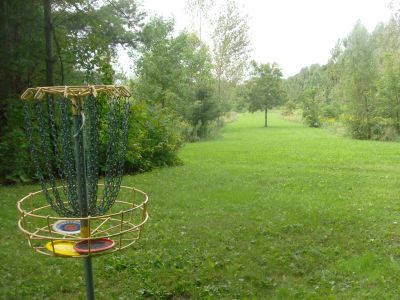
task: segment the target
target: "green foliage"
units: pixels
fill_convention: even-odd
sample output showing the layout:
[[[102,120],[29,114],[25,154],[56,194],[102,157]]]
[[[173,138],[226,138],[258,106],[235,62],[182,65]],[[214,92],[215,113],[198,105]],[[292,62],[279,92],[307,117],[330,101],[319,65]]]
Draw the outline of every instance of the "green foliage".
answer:
[[[292,100],[288,100],[285,104],[283,108],[282,114],[285,116],[288,116],[293,115],[294,112],[296,108],[296,104]]]
[[[4,134],[0,141],[0,180],[6,183],[13,183],[28,182],[33,176],[33,169],[31,165],[31,160],[28,143],[26,137],[25,131],[23,126],[24,122],[22,111],[22,101],[19,99],[8,99],[7,102],[6,112],[7,124],[4,130]]]
[[[235,0],[226,0],[218,10],[218,14],[215,21],[214,29],[212,35],[213,51],[214,71],[216,78],[218,101],[226,104],[233,101],[232,96],[236,84],[243,81],[248,67],[250,48],[250,43],[248,17],[242,14]],[[226,108],[229,109],[229,103]]]
[[[378,95],[377,108],[378,114],[382,116],[390,119],[393,126],[400,132],[400,52],[396,51],[392,51],[390,52],[386,52],[383,57],[383,67],[382,74],[379,78],[377,83]]]
[[[340,106],[337,102],[333,102],[331,103],[325,104],[322,109],[322,114],[324,118],[329,119],[333,119],[338,120],[340,116],[341,112]]]
[[[53,63],[55,85],[80,85],[88,83],[93,84],[99,83],[111,85],[114,81],[114,71],[111,65],[117,54],[117,47],[121,45],[132,48],[137,48],[139,40],[138,32],[142,28],[144,15],[140,10],[136,1],[126,0],[108,1],[90,0],[68,1],[56,1],[52,1],[52,24],[54,51],[52,59]],[[6,0],[1,3],[0,51],[0,180],[5,183],[25,181],[32,177],[31,164],[28,148],[24,133],[22,116],[20,95],[26,88],[45,85],[45,50],[43,16],[43,1],[16,1]]]
[[[89,83],[99,83],[108,84],[112,83],[112,79],[113,71],[110,64],[117,55],[117,46],[121,45],[133,49],[137,48],[139,43],[139,32],[143,25],[143,21],[145,14],[140,10],[136,1],[122,0],[112,1],[84,0],[77,3],[61,2],[60,5],[56,5],[53,13],[54,17],[54,33],[56,49],[56,56],[60,69],[61,77],[66,78],[62,84],[82,84],[83,79]],[[80,74],[76,74],[76,70],[81,70]]]
[[[200,137],[205,137],[208,131],[207,127],[221,115],[221,108],[216,101],[213,88],[213,78],[211,72],[211,58],[207,47],[194,35],[183,32],[176,37],[172,35],[174,25],[172,21],[168,21],[158,18],[153,18],[145,27],[142,34],[143,38],[143,45],[140,49],[141,55],[137,64],[137,79],[131,84],[136,98],[145,100],[151,105],[160,105],[186,121],[191,127],[192,135],[189,139],[196,139]]]
[[[359,21],[354,27],[352,31],[345,39],[339,40],[333,49],[329,62],[325,66],[313,65],[308,68],[303,68],[300,73],[287,79],[285,85],[288,96],[293,102],[300,104],[305,108],[303,115],[307,124],[316,124],[320,127],[321,123],[342,120],[351,136],[358,139],[372,139],[381,140],[396,139],[400,129],[400,106],[399,102],[400,58],[399,48],[400,44],[400,31],[396,20],[392,19],[386,24],[380,24],[371,34]],[[312,97],[303,97],[311,88],[316,94]]]
[[[306,124],[311,127],[320,127],[321,125],[321,104],[319,98],[318,100],[317,91],[318,90],[310,88],[303,92],[302,96],[303,110],[303,118]]]
[[[267,110],[282,104],[285,101],[286,97],[283,87],[282,77],[282,73],[279,67],[276,63],[270,64],[262,64],[258,65],[255,61],[252,62],[253,70],[252,77],[247,82],[247,93],[246,97],[249,105],[249,111],[254,112],[260,110],[265,112],[265,126],[267,126]]]
[[[167,108],[163,108],[159,105],[151,106],[144,101],[138,101],[133,104],[131,111],[130,130],[128,139],[127,158],[125,168],[127,172],[141,172],[148,171],[157,167],[170,166],[180,164],[180,161],[177,155],[177,151],[183,145],[185,133],[184,131],[187,126],[180,118],[172,113]]]
[[[361,23],[357,23],[352,31],[344,43],[345,47],[344,56],[344,76],[343,84],[345,95],[348,100],[348,111],[353,116],[349,121],[352,135],[356,138],[365,139],[370,139],[372,134],[371,129],[373,123],[372,119],[374,115],[374,105],[373,96],[376,91],[374,84],[376,77],[376,70],[374,64],[373,49],[370,41],[370,37],[366,28]]]

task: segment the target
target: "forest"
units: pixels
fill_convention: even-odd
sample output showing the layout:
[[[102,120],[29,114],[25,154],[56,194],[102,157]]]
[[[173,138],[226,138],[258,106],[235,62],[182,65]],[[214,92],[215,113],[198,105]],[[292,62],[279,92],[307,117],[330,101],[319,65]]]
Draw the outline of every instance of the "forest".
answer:
[[[328,63],[322,66],[317,64],[304,68],[297,74],[287,79],[285,83],[288,99],[285,110],[290,114],[295,107],[302,108],[301,116],[310,127],[320,127],[325,124],[338,124],[346,129],[348,134],[355,139],[367,139],[387,141],[397,140],[400,128],[400,100],[399,96],[400,88],[399,80],[400,68],[400,54],[399,50],[400,40],[399,22],[398,18],[394,17],[386,23],[378,24],[373,32],[369,33],[364,25],[359,20],[347,36],[339,40],[331,52],[331,57]]]

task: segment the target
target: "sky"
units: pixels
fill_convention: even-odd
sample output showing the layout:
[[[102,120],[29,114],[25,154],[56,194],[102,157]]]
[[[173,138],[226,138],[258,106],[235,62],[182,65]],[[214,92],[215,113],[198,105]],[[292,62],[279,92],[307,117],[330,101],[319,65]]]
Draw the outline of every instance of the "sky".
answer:
[[[243,15],[247,15],[249,19],[251,46],[252,50],[251,58],[261,63],[275,62],[279,64],[285,77],[292,76],[299,72],[301,68],[315,63],[324,64],[329,60],[331,50],[339,39],[348,36],[358,19],[366,26],[369,31],[373,30],[378,23],[389,21],[391,14],[389,6],[390,0],[246,0],[236,0]],[[155,14],[165,17],[174,17],[177,32],[186,28],[190,31],[195,31],[199,27],[194,25],[192,19],[186,12],[186,0],[142,0],[143,8],[151,14]],[[124,66],[124,70],[129,73],[126,53],[121,55],[120,64]],[[207,42],[208,30],[203,29],[203,37]]]

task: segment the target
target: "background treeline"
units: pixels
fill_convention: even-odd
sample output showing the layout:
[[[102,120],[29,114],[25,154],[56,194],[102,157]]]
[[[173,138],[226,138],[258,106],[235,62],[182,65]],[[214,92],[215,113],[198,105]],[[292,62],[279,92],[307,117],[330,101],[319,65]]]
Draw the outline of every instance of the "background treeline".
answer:
[[[285,88],[289,100],[286,105],[285,111],[288,115],[296,108],[302,109],[302,118],[309,126],[318,127],[325,123],[344,125],[351,136],[358,139],[393,140],[399,136],[400,130],[400,29],[398,19],[394,18],[385,24],[379,24],[371,34],[361,22],[357,22],[350,34],[345,38],[339,40],[331,52],[331,57],[326,65],[314,65],[304,68],[296,75],[289,78],[285,81]]]
[[[127,172],[146,171],[156,167],[180,163],[177,152],[184,142],[197,140],[214,135],[223,123],[225,113],[233,108],[238,98],[237,86],[244,78],[248,59],[249,45],[247,18],[242,16],[234,0],[219,1],[217,13],[210,14],[210,9],[217,5],[211,0],[186,1],[195,21],[200,20],[200,32],[178,32],[174,31],[174,21],[147,15],[137,2],[132,0],[45,0],[39,1],[1,0],[0,53],[0,183],[22,182],[34,179],[26,136],[24,131],[22,107],[20,95],[28,87],[56,85],[109,84],[125,84],[131,89],[134,99],[131,108],[130,131],[125,168]],[[116,71],[114,67],[121,47],[129,51],[135,77],[131,80]],[[211,34],[208,44],[201,40],[201,22],[208,22]]]

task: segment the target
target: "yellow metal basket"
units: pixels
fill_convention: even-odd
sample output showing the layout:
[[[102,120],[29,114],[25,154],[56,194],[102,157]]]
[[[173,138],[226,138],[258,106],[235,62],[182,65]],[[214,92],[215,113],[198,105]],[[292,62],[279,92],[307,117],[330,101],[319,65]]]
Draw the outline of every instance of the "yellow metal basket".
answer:
[[[25,235],[29,244],[36,252],[50,256],[80,258],[91,256],[96,256],[108,254],[125,249],[133,245],[139,239],[144,225],[148,219],[147,206],[148,198],[147,194],[140,190],[133,187],[122,186],[117,200],[107,214],[93,217],[90,216],[82,218],[77,217],[69,218],[57,216],[46,201],[42,191],[31,193],[18,201],[17,206],[20,213],[18,224],[19,228]],[[72,234],[58,231],[54,229],[54,225],[61,221],[65,221],[78,222],[86,227],[80,227],[80,234]],[[113,247],[104,251],[96,251],[92,249],[90,245],[101,239],[106,239],[113,242]],[[86,242],[88,246],[87,253],[79,253],[66,248],[73,248],[73,245],[82,241]],[[61,252],[57,246],[63,243],[64,247]],[[99,188],[104,187],[100,183]]]

